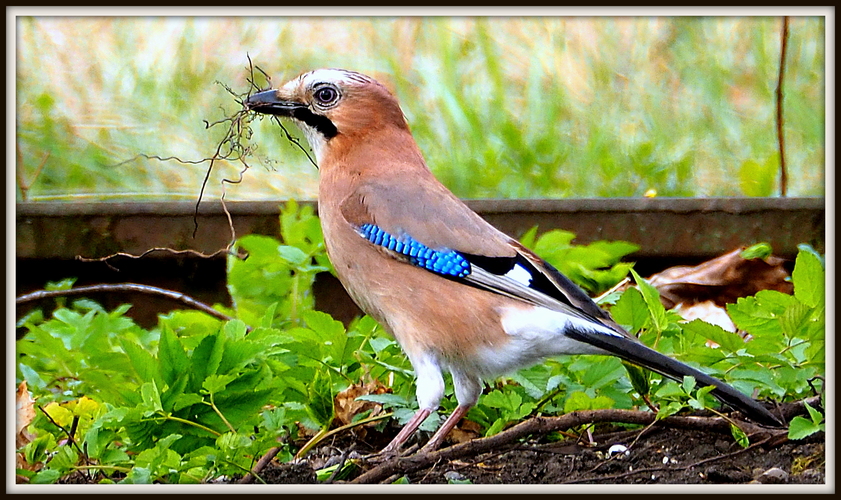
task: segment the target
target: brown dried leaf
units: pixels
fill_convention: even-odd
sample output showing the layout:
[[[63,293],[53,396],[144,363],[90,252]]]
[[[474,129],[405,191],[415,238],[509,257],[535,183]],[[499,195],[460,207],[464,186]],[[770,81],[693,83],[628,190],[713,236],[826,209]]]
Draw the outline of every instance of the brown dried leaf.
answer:
[[[17,389],[16,400],[16,446],[19,448],[27,444],[33,440],[35,436],[25,429],[31,424],[35,417],[34,401],[28,391],[25,379],[19,385]]]
[[[687,302],[683,302],[676,305],[673,310],[687,321],[691,321],[695,319],[701,319],[705,322],[720,326],[723,329],[730,332],[736,332],[737,328],[727,313],[725,308],[717,305],[712,301],[705,301],[691,304]]]
[[[668,310],[678,304],[689,305],[709,301],[723,308],[728,303],[735,303],[738,298],[750,296],[762,290],[769,289],[791,294],[793,290],[792,283],[785,281],[789,274],[783,265],[786,260],[772,255],[764,259],[745,259],[740,256],[744,246],[696,266],[677,266],[665,270],[647,279],[660,293],[661,301]]]
[[[338,393],[335,398],[335,406],[336,416],[343,426],[352,422],[354,417],[359,414],[369,410],[373,410],[372,416],[382,412],[382,407],[379,403],[357,400],[359,396],[374,394],[383,394],[391,391],[376,380],[363,384],[353,384],[345,390]],[[372,423],[368,425],[376,425],[376,423]]]
[[[463,419],[449,434],[446,438],[453,443],[460,444],[481,437],[482,437],[481,426],[477,423],[467,419]]]
[[[25,379],[18,385],[16,396],[16,448],[19,449],[32,441],[37,436],[27,431],[27,427],[31,424],[35,417],[34,401],[28,391]],[[30,464],[26,462],[23,453],[16,453],[16,467],[19,469],[36,470],[40,468],[40,464]],[[17,476],[16,481],[19,483],[29,481],[21,476]]]

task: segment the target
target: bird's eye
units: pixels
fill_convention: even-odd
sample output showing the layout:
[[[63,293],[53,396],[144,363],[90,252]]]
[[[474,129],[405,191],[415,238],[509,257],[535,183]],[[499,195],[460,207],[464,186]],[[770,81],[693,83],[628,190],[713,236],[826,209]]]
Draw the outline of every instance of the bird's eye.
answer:
[[[327,105],[332,104],[338,99],[339,95],[338,91],[334,88],[325,86],[320,88],[315,91],[314,96],[318,103],[322,105]]]

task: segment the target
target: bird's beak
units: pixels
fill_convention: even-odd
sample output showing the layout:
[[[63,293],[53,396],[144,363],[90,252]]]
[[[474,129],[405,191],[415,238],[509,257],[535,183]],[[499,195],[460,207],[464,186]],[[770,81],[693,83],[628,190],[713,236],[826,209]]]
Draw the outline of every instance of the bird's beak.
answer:
[[[279,96],[279,91],[275,89],[271,89],[251,95],[245,102],[246,107],[257,112],[290,117],[296,109],[306,108],[304,104],[296,101],[283,99]]]

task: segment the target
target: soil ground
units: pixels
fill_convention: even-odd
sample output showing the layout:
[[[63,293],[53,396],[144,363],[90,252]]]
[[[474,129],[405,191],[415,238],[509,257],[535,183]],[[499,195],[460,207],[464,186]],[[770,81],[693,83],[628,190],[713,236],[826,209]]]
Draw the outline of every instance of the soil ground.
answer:
[[[627,454],[607,455],[612,444],[630,445],[636,436],[628,433],[593,437],[600,446],[590,447],[552,444],[526,443],[495,452],[435,465],[406,475],[409,484],[446,484],[450,482],[469,482],[473,484],[742,484],[754,482],[769,484],[825,484],[825,436],[821,434],[799,442],[788,442],[772,448],[757,447],[742,451],[731,436],[709,432],[673,429],[653,430],[637,441]],[[306,460],[296,464],[270,464],[260,475],[269,484],[311,484],[316,482],[314,467],[321,467],[325,462],[337,460],[345,446],[357,446],[359,443],[337,443],[314,450]]]

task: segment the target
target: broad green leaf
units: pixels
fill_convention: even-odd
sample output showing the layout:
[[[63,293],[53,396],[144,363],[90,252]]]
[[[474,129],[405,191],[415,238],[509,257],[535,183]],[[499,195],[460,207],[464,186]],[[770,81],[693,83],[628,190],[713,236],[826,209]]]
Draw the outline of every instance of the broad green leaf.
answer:
[[[699,319],[697,319],[682,325],[683,331],[695,334],[704,339],[712,341],[728,352],[732,353],[736,352],[745,347],[745,342],[743,338],[735,333],[729,332],[717,325],[710,324]]]
[[[25,446],[23,451],[26,462],[30,464],[34,464],[46,461],[47,457],[47,452],[53,450],[56,444],[55,435],[47,433],[39,436]]]
[[[522,369],[510,375],[510,378],[524,388],[528,396],[535,399],[539,399],[547,393],[547,385],[550,378],[553,374],[553,367],[547,363],[542,363],[526,369]]]
[[[665,309],[660,300],[658,291],[651,285],[647,281],[643,279],[632,269],[631,273],[638,288],[647,306],[651,319],[652,325],[658,332],[662,332],[667,328],[668,323]]]
[[[262,363],[269,351],[266,344],[249,340],[226,341],[222,354],[222,358],[217,372],[221,374],[234,372],[242,369],[252,363]]]
[[[66,407],[54,402],[47,404],[43,411],[48,414],[53,421],[68,429],[73,419],[73,413]]]
[[[130,365],[135,373],[139,383],[154,381],[162,383],[159,361],[147,350],[132,340],[120,338],[119,343],[129,360]]]
[[[696,384],[696,379],[692,376],[683,376],[682,387],[686,394],[691,394],[694,389]]]
[[[537,236],[538,226],[533,226],[523,234],[519,240],[521,244],[527,248],[534,250]]]
[[[739,298],[735,304],[731,303],[726,306],[728,314],[739,329],[746,331],[756,337],[769,337],[783,339],[782,327],[777,316],[760,305],[756,297],[748,297],[746,298]]]
[[[316,376],[312,382],[308,387],[308,399],[306,408],[309,415],[318,425],[322,429],[326,429],[333,420],[335,416],[334,401],[334,394],[332,390],[332,381],[330,376],[330,372],[316,372]]]
[[[176,412],[184,408],[200,403],[204,400],[200,395],[193,393],[187,394],[181,394],[174,398],[172,402],[172,407],[171,411]]]
[[[229,374],[223,375],[214,374],[207,377],[202,383],[202,388],[210,394],[214,394],[222,392],[228,384],[234,380],[237,376]]]
[[[146,467],[134,466],[126,476],[126,478],[119,482],[122,484],[152,484],[152,471]]]
[[[807,403],[804,403],[805,406],[814,424],[820,424],[823,420],[823,416],[820,411],[817,410]]]
[[[564,405],[564,412],[569,413],[569,412],[578,411],[599,409],[603,409],[612,407],[614,403],[613,399],[603,396],[597,396],[593,398],[581,391],[577,391],[570,394],[566,399]]]
[[[825,299],[825,271],[818,257],[814,254],[810,252],[800,251],[796,258],[795,267],[792,273],[792,278],[794,285],[794,296],[803,303],[810,307],[821,307]]]
[[[142,400],[147,411],[157,411],[162,412],[163,408],[159,391],[157,386],[154,381],[144,383],[140,387],[140,391]]]
[[[345,362],[345,347],[347,343],[347,335],[343,324],[339,321],[335,320],[329,315],[320,311],[310,310],[304,312],[303,317],[308,327],[312,329],[318,337],[318,342],[322,345],[323,361],[331,360],[330,364],[334,366],[339,366]]]
[[[238,340],[242,339],[246,336],[247,332],[247,325],[243,321],[238,319],[234,319],[225,323],[223,326],[223,331],[227,337],[228,340]]]
[[[651,324],[651,317],[642,295],[637,288],[628,288],[610,311],[615,321],[628,329],[628,331],[635,334],[646,327]]]
[[[75,448],[71,446],[61,446],[56,449],[55,453],[49,462],[50,468],[61,470],[68,471],[74,468],[78,461],[78,454]]]
[[[809,244],[805,243],[802,243],[797,245],[798,250],[804,252],[810,253],[818,259],[821,264],[821,266],[825,268],[825,259],[824,255],[820,254],[816,249]]]
[[[583,385],[591,390],[596,390],[613,383],[624,378],[626,372],[619,358],[613,357],[607,357],[596,356],[592,357],[579,357],[570,365],[571,369],[576,368],[583,367],[584,371],[580,375],[580,380]]]
[[[278,256],[294,267],[299,267],[308,261],[309,257],[304,251],[294,246],[282,245],[277,247]]]
[[[237,429],[242,425],[249,423],[253,425],[258,422],[260,410],[268,402],[271,397],[276,396],[276,391],[272,389],[256,390],[241,392],[232,392],[230,388],[232,383],[226,390],[214,396],[214,402],[217,407],[231,424]],[[209,417],[214,426],[222,429],[222,423],[214,413]]]
[[[806,333],[809,327],[809,322],[811,318],[812,309],[808,306],[798,300],[793,302],[784,312],[780,318],[781,325],[786,336],[790,338],[798,337],[802,338],[809,337]]]
[[[677,402],[670,402],[667,404],[661,404],[658,412],[656,416],[656,420],[661,420],[665,418],[673,415],[681,411],[684,407],[681,403]]]
[[[44,469],[35,474],[30,481],[30,484],[54,484],[60,479],[62,475],[61,471],[53,469]]]
[[[159,367],[163,381],[167,384],[173,384],[180,375],[189,369],[190,365],[189,359],[179,339],[169,327],[162,328],[160,340],[158,348],[158,355]]]
[[[798,440],[803,439],[817,432],[825,431],[825,423],[817,424],[812,420],[807,419],[801,416],[795,416],[789,424],[788,438],[792,440]]]
[[[224,349],[215,349],[219,346],[224,345],[226,336],[218,334],[212,334],[204,337],[194,349],[190,357],[191,368],[189,374],[192,380],[191,388],[191,392],[196,392],[203,382],[208,376],[216,374],[221,358]],[[218,358],[212,359],[214,351],[218,353]]]

